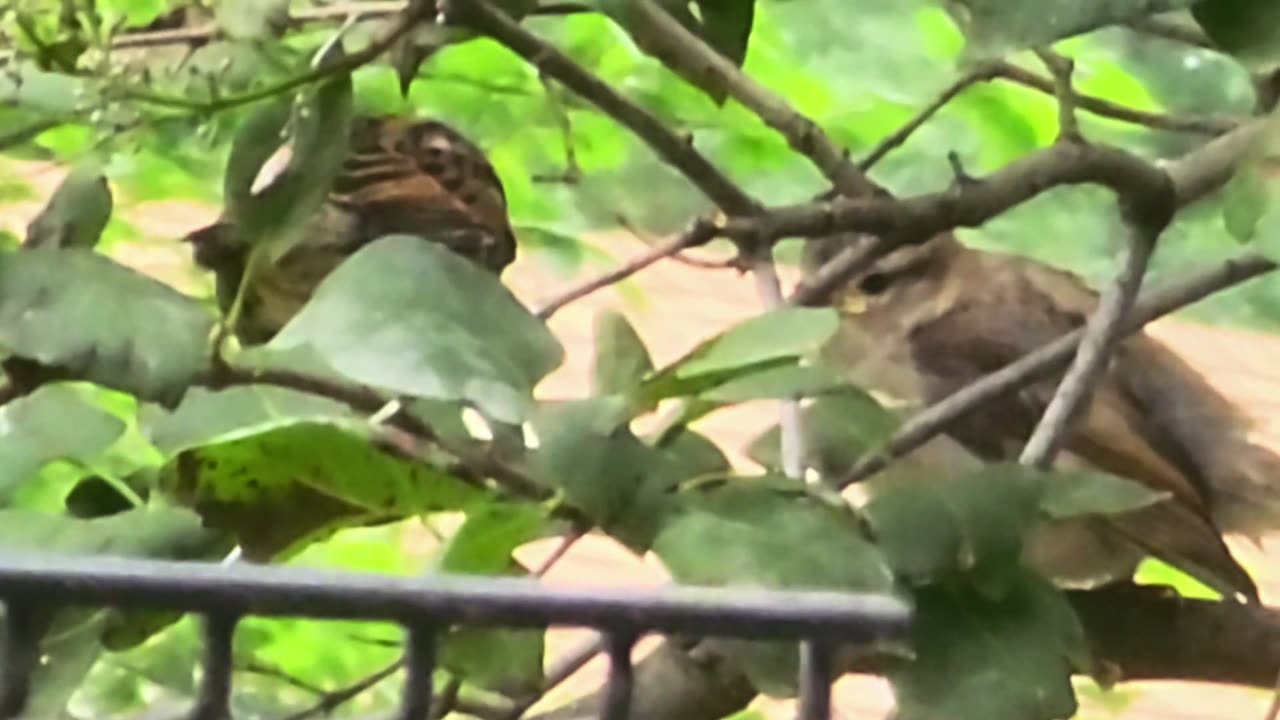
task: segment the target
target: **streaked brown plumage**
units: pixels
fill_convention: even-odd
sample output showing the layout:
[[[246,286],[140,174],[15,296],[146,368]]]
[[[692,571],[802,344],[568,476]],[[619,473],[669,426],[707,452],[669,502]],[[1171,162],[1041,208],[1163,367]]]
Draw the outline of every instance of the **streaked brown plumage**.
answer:
[[[1169,500],[1107,520],[1053,524],[1031,541],[1031,558],[1062,580],[1093,583],[1127,576],[1145,554],[1158,556],[1217,586],[1256,596],[1255,585],[1222,542],[1220,531],[1256,536],[1280,527],[1280,457],[1248,441],[1249,419],[1168,348],[1140,332],[1119,344],[1087,409],[1069,432],[1058,466],[1092,466],[1171,494]],[[842,313],[843,328],[828,353],[857,382],[917,405],[936,402],[965,385],[1082,325],[1097,304],[1097,296],[1076,276],[1021,257],[966,248],[949,235],[923,245],[898,249],[832,295],[831,301]],[[1056,377],[992,402],[954,423],[947,433],[971,452],[986,460],[1015,459],[1056,388]],[[811,268],[839,250],[839,240],[814,244],[807,261]]]
[[[248,290],[236,333],[243,343],[254,344],[268,341],[296,314],[325,276],[359,248],[389,233],[417,234],[445,244],[451,250],[498,274],[515,258],[515,240],[509,224],[503,185],[482,152],[462,135],[442,123],[391,117],[358,117],[350,132],[350,153],[331,188],[328,200],[309,223],[304,238],[270,267],[262,268]],[[237,230],[234,219],[224,214],[218,221],[187,236],[198,264],[216,272],[219,301],[224,311],[230,307],[246,265],[249,247]]]

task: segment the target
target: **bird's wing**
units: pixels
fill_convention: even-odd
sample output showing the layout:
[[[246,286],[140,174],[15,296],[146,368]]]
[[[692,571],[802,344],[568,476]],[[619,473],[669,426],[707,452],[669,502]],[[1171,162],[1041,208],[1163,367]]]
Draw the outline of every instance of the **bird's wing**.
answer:
[[[354,241],[357,246],[391,233],[412,233],[445,243],[452,250],[496,272],[514,260],[515,242],[509,225],[504,189],[493,167],[477,147],[448,126],[436,121],[415,121],[386,117],[358,119],[351,134],[351,152],[332,188],[330,202],[359,218],[359,229]]]
[[[1150,422],[1117,377],[1117,366],[1113,363],[1065,439],[1063,450],[1095,467],[1172,495],[1171,500],[1114,519],[1119,531],[1144,550],[1197,574],[1218,588],[1225,586],[1256,596],[1254,584],[1232,558],[1209,515],[1208,492],[1200,480],[1163,449],[1182,447],[1177,438]],[[1053,271],[1028,270],[1017,263],[991,265],[985,284],[960,297],[949,310],[911,330],[913,358],[928,378],[930,401],[935,401],[1083,324],[1096,300],[1075,276]],[[1013,396],[987,404],[947,430],[976,453],[991,460],[1016,457],[1053,395],[1056,381],[1033,384]]]

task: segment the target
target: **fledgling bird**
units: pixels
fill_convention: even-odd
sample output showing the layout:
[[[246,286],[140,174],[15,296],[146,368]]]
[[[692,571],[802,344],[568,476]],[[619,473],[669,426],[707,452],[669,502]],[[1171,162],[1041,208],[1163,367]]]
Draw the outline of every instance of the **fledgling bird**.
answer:
[[[1251,421],[1169,348],[1141,332],[1118,344],[1089,403],[1068,432],[1057,466],[1094,467],[1169,494],[1170,499],[1107,519],[1049,523],[1029,540],[1029,559],[1061,582],[1091,585],[1127,577],[1145,555],[1156,556],[1179,567],[1230,596],[1234,590],[1256,599],[1256,587],[1222,541],[1222,531],[1256,537],[1280,526],[1280,457],[1248,440]],[[829,300],[841,313],[843,327],[827,351],[828,357],[856,383],[918,405],[931,404],[1085,323],[1099,298],[1079,277],[1022,257],[967,248],[948,233],[921,245],[899,248],[831,294]],[[1061,374],[991,402],[954,422],[947,433],[976,456],[988,461],[1015,460],[1056,389]],[[805,264],[810,271],[844,247],[844,239],[812,243]]]
[[[302,240],[271,265],[260,270],[247,290],[236,334],[244,344],[266,343],[300,310],[323,279],[356,250],[387,234],[402,233],[426,236],[499,275],[514,259],[516,250],[502,183],[483,153],[461,134],[439,121],[365,116],[354,119],[349,139],[351,149],[329,192],[327,201],[309,222]],[[246,268],[250,247],[226,213],[211,225],[192,232],[184,240],[192,244],[195,261],[216,274],[218,301],[224,312],[230,308]]]

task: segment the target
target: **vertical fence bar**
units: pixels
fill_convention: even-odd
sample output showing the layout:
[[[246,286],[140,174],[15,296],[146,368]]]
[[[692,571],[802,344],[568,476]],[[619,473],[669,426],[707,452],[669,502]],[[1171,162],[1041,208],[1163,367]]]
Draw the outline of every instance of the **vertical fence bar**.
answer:
[[[631,654],[637,636],[632,630],[613,630],[606,633],[605,646],[610,665],[606,683],[605,701],[601,713],[601,720],[626,720],[629,716],[633,691],[634,675]]]
[[[804,639],[800,645],[799,693],[799,720],[828,720],[831,716],[831,685],[833,678],[833,650],[828,644],[814,639]]]
[[[430,626],[414,626],[409,628],[405,654],[405,681],[401,709],[398,717],[402,720],[429,720],[433,698],[434,685],[433,680],[436,658],[436,629]]]
[[[197,702],[189,716],[189,720],[227,720],[230,716],[230,696],[233,668],[233,635],[240,616],[231,614],[211,613],[203,618],[204,636],[204,654],[202,662],[202,678]]]
[[[5,608],[3,645],[0,649],[0,718],[7,720],[21,715],[27,703],[32,676],[38,666],[40,657],[40,642],[54,614],[50,609],[39,610],[24,602],[8,601]]]

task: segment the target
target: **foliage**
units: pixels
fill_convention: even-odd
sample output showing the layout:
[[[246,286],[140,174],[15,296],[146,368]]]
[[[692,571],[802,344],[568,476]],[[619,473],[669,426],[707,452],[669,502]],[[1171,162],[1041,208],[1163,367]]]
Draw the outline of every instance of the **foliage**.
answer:
[[[494,40],[423,23],[382,57],[353,62],[395,22],[374,12],[338,33],[339,17],[305,23],[289,18],[290,3],[219,0],[209,13],[182,0],[104,0],[79,6],[52,0],[19,0],[0,9],[0,151],[73,168],[28,229],[27,246],[0,229],[0,340],[7,401],[0,410],[0,546],[214,560],[236,545],[251,559],[403,573],[527,574],[512,552],[586,521],[638,553],[653,550],[679,581],[706,585],[888,592],[912,600],[918,614],[908,652],[889,667],[904,718],[1052,718],[1076,711],[1070,674],[1094,669],[1079,624],[1061,592],[1022,564],[1023,540],[1040,520],[1123,513],[1162,499],[1119,477],[1001,465],[877,486],[863,507],[783,475],[778,428],[765,432],[747,451],[764,473],[735,471],[722,448],[688,426],[710,411],[758,399],[802,399],[811,469],[831,481],[892,436],[901,418],[814,358],[837,329],[832,310],[779,308],[703,339],[686,356],[660,368],[622,311],[597,317],[590,395],[553,403],[534,392],[566,352],[541,320],[494,277],[421,237],[387,236],[362,248],[323,281],[310,301],[269,345],[238,351],[221,346],[207,298],[185,295],[112,259],[148,242],[119,213],[161,199],[221,200],[254,246],[249,272],[306,239],[300,230],[325,199],[355,113],[439,116],[482,145],[502,180],[522,251],[565,275],[613,263],[579,237],[625,220],[644,233],[671,233],[712,208],[666,163],[588,100],[570,93]],[[1046,42],[1074,57],[1078,91],[1153,114],[1243,115],[1251,108],[1251,71],[1270,68],[1280,47],[1274,4],[1263,0],[1145,2],[970,0],[958,3],[827,0],[658,1],[683,27],[813,121],[855,157],[864,156],[976,62],[1000,57],[1024,63]],[[750,194],[773,206],[807,201],[829,182],[701,66],[667,56],[632,0],[598,0],[576,13],[546,17],[524,0],[496,3],[685,138]],[[48,716],[136,712],[149,702],[191,699],[198,642],[190,618],[67,610],[53,619],[33,706]],[[992,171],[1055,139],[1059,119],[1053,97],[996,80],[965,89],[874,168],[875,179],[902,196],[949,186],[948,154],[975,175]],[[282,714],[315,704],[395,659],[394,627],[251,620],[236,635],[237,711]],[[1094,188],[1057,189],[962,234],[966,241],[1050,260],[1097,280],[1110,272],[1115,229]],[[1224,191],[1181,217],[1163,241],[1152,278],[1232,254],[1241,242],[1277,254],[1271,133]],[[541,688],[544,646],[541,632],[452,629],[441,651],[443,671],[464,680],[465,693],[523,695]],[[1280,327],[1280,286],[1268,280],[1217,295],[1196,312],[1255,326]],[[1185,135],[1081,113],[1088,137],[1166,159],[1192,146]],[[745,643],[734,659],[763,692],[790,694],[795,662],[777,647]],[[1186,46],[1114,27],[1162,5],[1225,52]],[[459,522],[429,559],[412,555],[404,540],[445,517]],[[139,42],[173,27],[214,27],[199,47]],[[338,713],[388,709],[395,695],[377,687]],[[0,206],[35,196],[20,178],[0,178]],[[285,137],[294,151],[264,192],[260,184]],[[538,442],[499,448],[504,424],[524,429]],[[644,421],[671,404],[678,405],[656,432]],[[484,416],[484,433],[463,422],[471,409]],[[778,262],[794,261],[796,244],[780,244]],[[387,414],[352,396],[397,405]]]

